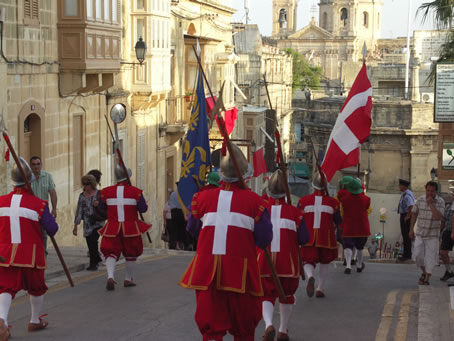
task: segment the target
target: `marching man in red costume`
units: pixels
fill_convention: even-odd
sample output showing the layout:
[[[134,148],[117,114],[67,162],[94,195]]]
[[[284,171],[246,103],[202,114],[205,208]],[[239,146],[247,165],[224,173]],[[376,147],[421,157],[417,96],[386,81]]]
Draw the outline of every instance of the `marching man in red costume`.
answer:
[[[133,280],[133,266],[137,258],[142,254],[143,250],[142,234],[152,227],[138,219],[138,212],[143,213],[147,211],[148,207],[140,189],[136,187],[128,185],[127,176],[121,166],[117,165],[115,169],[115,175],[117,180],[117,184],[106,188],[101,191],[101,207],[107,204],[107,221],[104,227],[98,231],[102,237],[101,246],[101,251],[105,257],[108,277],[106,287],[109,291],[114,290],[116,283],[114,279],[115,266],[122,252],[126,260],[126,267],[124,283],[124,287],[131,287],[137,285]],[[133,173],[128,169],[129,177]]]
[[[363,250],[368,238],[370,234],[370,226],[368,216],[370,212],[371,199],[364,194],[360,181],[357,179],[353,179],[345,184],[349,194],[339,197],[341,207],[343,212],[341,225],[346,263],[345,274],[350,274],[353,249],[355,247],[357,251],[357,257],[356,266],[357,272],[362,272],[365,267],[363,260]]]
[[[324,284],[327,276],[329,264],[337,258],[337,245],[335,233],[335,225],[341,224],[341,219],[337,200],[325,194],[323,189],[322,180],[318,172],[314,178],[312,185],[314,189],[314,193],[310,195],[302,197],[299,201],[298,206],[302,212],[309,234],[309,242],[304,245],[301,249],[301,253],[305,271],[308,279],[306,290],[309,297],[314,296],[314,284],[315,286],[314,272],[316,264],[320,262],[319,279],[315,297],[325,297],[324,290]]]
[[[267,207],[268,211],[271,212],[271,220],[273,227],[273,239],[270,246],[272,258],[276,271],[284,291],[285,297],[285,301],[279,300],[280,314],[280,325],[279,332],[277,336],[277,341],[285,341],[289,340],[288,331],[288,324],[293,306],[295,302],[295,293],[299,284],[300,269],[298,255],[299,249],[299,245],[305,244],[308,240],[308,234],[301,211],[295,207],[285,202],[286,193],[283,175],[281,170],[277,170],[272,176],[268,184],[268,191],[269,201]],[[258,259],[264,292],[264,296],[262,306],[262,313],[265,324],[265,334],[262,339],[265,341],[273,341],[276,333],[272,323],[274,304],[279,295],[272,279],[269,267],[265,260],[264,251],[259,249],[258,254]]]
[[[196,290],[196,301],[197,305],[195,319],[204,341],[221,341],[227,332],[233,335],[235,341],[254,341],[255,328],[261,319],[261,298],[263,291],[256,256],[256,247],[265,248],[272,241],[272,226],[263,201],[258,195],[246,188],[240,188],[230,155],[222,158],[219,173],[224,184],[217,189],[195,193],[192,202],[192,211],[189,215],[187,229],[191,234],[199,236],[196,254],[179,283],[182,287]],[[251,174],[251,168],[242,152],[236,145],[231,144],[241,172],[244,178]]]
[[[10,173],[15,186],[12,192],[0,197],[0,255],[5,259],[0,259],[0,319],[8,326],[8,314],[13,299],[18,291],[25,290],[29,293],[31,308],[31,319],[27,330],[31,332],[46,328],[49,323],[39,318],[44,299],[44,295],[48,289],[44,280],[44,271],[46,267],[46,262],[41,225],[51,237],[57,232],[58,226],[54,218],[50,213],[47,202],[42,200],[28,192],[25,186],[25,182],[16,164]],[[32,178],[32,170],[24,159],[20,158],[21,165],[29,182]]]

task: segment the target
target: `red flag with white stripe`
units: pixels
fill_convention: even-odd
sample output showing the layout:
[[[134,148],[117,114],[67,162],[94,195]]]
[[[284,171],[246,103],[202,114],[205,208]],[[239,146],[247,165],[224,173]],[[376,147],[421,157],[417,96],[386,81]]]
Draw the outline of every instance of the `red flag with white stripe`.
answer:
[[[359,149],[361,144],[366,141],[370,134],[372,103],[372,88],[367,75],[365,62],[353,85],[337,119],[330,136],[325,156],[321,168],[329,182],[337,170],[357,165],[359,161]]]

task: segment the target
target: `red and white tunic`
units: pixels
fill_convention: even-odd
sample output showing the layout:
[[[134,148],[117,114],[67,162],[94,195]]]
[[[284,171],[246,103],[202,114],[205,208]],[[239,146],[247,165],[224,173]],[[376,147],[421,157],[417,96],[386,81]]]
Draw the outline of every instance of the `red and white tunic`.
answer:
[[[269,248],[271,252],[272,258],[278,277],[298,278],[300,274],[300,270],[298,258],[298,254],[299,250],[297,230],[299,227],[303,218],[302,212],[295,207],[286,203],[284,198],[278,199],[269,198],[268,209],[271,215],[271,221],[273,225],[273,239]],[[270,277],[271,273],[268,265],[265,259],[264,251],[258,248],[257,257],[262,277]]]
[[[300,199],[298,206],[300,210],[302,210],[303,215],[309,234],[309,241],[304,245],[332,249],[337,249],[337,244],[335,234],[335,229],[333,220],[333,216],[338,210],[338,201],[331,197],[316,192],[311,195],[305,196]]]
[[[147,231],[151,226],[139,220],[138,215],[137,205],[142,194],[142,190],[136,187],[121,183],[106,188],[101,191],[101,199],[107,206],[107,221],[104,227],[98,233],[104,237],[115,237],[121,232],[124,237],[134,237],[139,236]]]
[[[43,243],[41,227],[39,223],[47,202],[20,189],[16,189],[9,194],[0,197],[0,255],[6,258],[6,262],[0,263],[1,267],[21,267],[42,269],[46,269],[45,253]]]
[[[184,274],[179,284],[184,287],[199,290],[207,290],[213,281],[217,290],[251,294],[257,296],[263,295],[263,293],[256,256],[254,234],[254,224],[259,221],[265,208],[263,200],[252,191],[240,189],[236,184],[223,184],[221,188],[200,192],[195,194],[192,201],[192,213],[195,219],[200,219],[203,225],[199,236],[196,255]]]
[[[342,196],[340,202],[342,207],[343,213],[341,228],[343,237],[348,238],[366,237],[370,236],[370,225],[368,216],[368,212],[371,203],[371,199],[363,193],[357,195],[353,194]]]

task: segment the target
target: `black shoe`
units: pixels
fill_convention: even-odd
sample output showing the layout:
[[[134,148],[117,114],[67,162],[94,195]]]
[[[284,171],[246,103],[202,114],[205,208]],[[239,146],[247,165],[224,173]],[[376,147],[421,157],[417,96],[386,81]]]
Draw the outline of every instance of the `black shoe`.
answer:
[[[454,273],[449,271],[446,271],[443,276],[443,277],[440,278],[441,281],[446,281],[451,278],[454,277]]]
[[[351,264],[353,266],[357,265],[356,264],[356,260],[352,259]]]
[[[365,267],[365,263],[363,261],[361,267],[357,267],[356,271],[359,273],[363,271]]]
[[[91,265],[85,269],[88,271],[97,271],[98,269],[99,268],[95,265]]]
[[[344,266],[346,266],[346,260],[344,258],[343,265]]]
[[[351,269],[350,268],[346,268],[344,271],[344,274],[351,274]]]

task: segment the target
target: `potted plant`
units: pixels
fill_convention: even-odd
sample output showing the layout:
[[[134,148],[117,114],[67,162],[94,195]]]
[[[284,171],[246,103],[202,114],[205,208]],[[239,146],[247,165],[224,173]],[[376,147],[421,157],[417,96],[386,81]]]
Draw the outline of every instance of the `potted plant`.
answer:
[[[193,93],[191,92],[186,92],[185,94],[185,98],[186,102],[188,102],[192,101]]]

